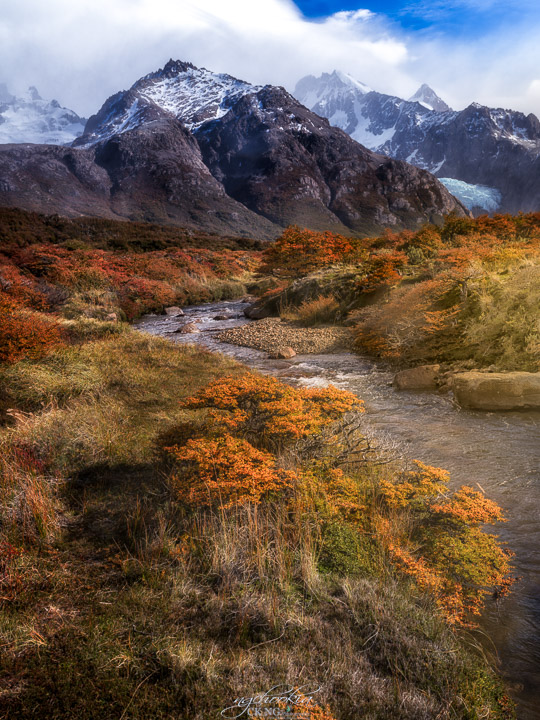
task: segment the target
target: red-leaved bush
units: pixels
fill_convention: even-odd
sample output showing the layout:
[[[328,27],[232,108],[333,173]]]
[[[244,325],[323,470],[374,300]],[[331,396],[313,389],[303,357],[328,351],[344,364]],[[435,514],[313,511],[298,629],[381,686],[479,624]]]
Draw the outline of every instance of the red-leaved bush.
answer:
[[[57,321],[44,315],[29,311],[23,308],[13,299],[3,293],[0,293],[0,362],[9,363],[14,363],[24,358],[35,359],[43,356],[63,343],[62,331]]]

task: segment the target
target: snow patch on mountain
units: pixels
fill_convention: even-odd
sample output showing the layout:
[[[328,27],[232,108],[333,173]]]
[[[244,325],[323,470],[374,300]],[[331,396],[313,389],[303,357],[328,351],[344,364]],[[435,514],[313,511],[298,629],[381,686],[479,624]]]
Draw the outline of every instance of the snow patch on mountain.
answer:
[[[361,144],[371,150],[381,152],[385,145],[391,141],[395,133],[396,129],[395,124],[388,127],[381,127],[374,123],[371,118],[364,116],[361,112],[357,114],[358,122],[355,129],[351,134],[351,137]]]
[[[30,87],[22,97],[16,97],[10,93],[3,83],[0,87],[0,143],[29,143],[67,145],[84,132],[85,120],[81,118],[73,111],[63,107],[55,100],[49,101],[42,99],[35,87]]]
[[[306,76],[298,82],[293,93],[294,97],[305,106],[324,117],[330,118],[340,111],[347,114],[346,122],[341,114],[336,116],[340,120],[334,124],[351,134],[349,126],[357,113],[358,108],[353,106],[358,105],[358,100],[373,91],[366,85],[348,74],[335,70],[331,73],[324,73],[318,78],[312,75]]]
[[[255,86],[226,74],[219,74],[179,61],[170,60],[165,67],[138,80],[128,91],[124,91],[108,99],[99,113],[90,120],[85,136],[76,144],[85,148],[151,121],[164,113],[174,116],[191,131],[196,131],[208,122],[219,119],[227,113],[237,100],[248,95],[255,95],[263,86]]]
[[[195,68],[185,63],[171,61],[161,72],[147,76],[132,87],[143,99],[151,101],[164,110],[173,113],[189,130],[194,130],[210,120],[215,120],[224,116],[236,100],[248,94],[256,94],[263,86],[255,86],[226,74],[217,74],[202,68]]]
[[[482,185],[470,184],[463,181],[452,178],[438,178],[441,183],[470,210],[476,208],[480,208],[488,212],[496,212],[500,205],[502,196],[499,189]]]

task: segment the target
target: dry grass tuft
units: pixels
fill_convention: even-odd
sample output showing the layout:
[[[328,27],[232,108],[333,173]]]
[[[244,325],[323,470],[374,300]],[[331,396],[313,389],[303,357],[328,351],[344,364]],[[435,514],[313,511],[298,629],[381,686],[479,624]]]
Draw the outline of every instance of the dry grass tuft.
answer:
[[[319,296],[318,298],[304,302],[297,307],[284,307],[280,313],[281,318],[299,325],[307,327],[325,325],[335,323],[340,309],[340,305],[333,296]]]

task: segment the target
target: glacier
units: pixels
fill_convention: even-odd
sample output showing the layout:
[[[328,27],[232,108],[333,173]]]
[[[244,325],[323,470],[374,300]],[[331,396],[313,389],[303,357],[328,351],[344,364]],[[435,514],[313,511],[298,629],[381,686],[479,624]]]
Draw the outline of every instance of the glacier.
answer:
[[[497,188],[476,184],[472,184],[453,178],[438,178],[439,181],[459,200],[470,210],[474,208],[480,208],[488,212],[496,212],[500,206],[502,197],[501,193]]]

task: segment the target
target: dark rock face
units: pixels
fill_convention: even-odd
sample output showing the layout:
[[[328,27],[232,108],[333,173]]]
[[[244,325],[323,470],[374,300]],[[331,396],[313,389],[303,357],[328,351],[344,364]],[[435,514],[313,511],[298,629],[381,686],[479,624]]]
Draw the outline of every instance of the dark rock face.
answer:
[[[0,145],[0,205],[5,206],[16,206],[27,210],[50,214],[58,213],[70,217],[89,215],[107,218],[116,217],[110,206],[110,193],[112,184],[106,170],[94,163],[94,152],[49,145]]]
[[[478,184],[494,187],[499,190],[502,196],[499,211],[504,212],[535,212],[540,210],[540,124],[536,116],[502,110],[494,110],[477,105],[472,105],[450,118],[441,128],[432,123],[419,144],[418,155],[428,164],[440,166],[436,173],[440,177],[458,178],[472,184]],[[403,138],[396,137],[396,149]]]
[[[428,173],[401,162],[391,160],[375,154],[351,140],[349,136],[305,108],[281,88],[265,87],[254,95],[240,99],[223,118],[200,128],[196,133],[205,162],[216,178],[222,182],[227,193],[254,211],[281,225],[295,223],[316,229],[334,229],[339,232],[371,233],[382,226],[415,227],[428,219],[434,221],[453,210],[463,214],[463,209],[441,184]]]
[[[300,104],[283,89],[270,86],[257,88],[227,75],[216,75],[186,63],[171,61],[163,69],[138,81],[130,90],[113,95],[88,122],[84,133],[69,150],[51,146],[0,146],[0,204],[71,216],[82,214],[172,224],[206,231],[264,238],[276,237],[284,226],[294,223],[315,229],[330,229],[344,233],[371,234],[386,226],[415,228],[427,220],[436,221],[447,212],[467,213],[432,175],[415,167],[374,154]]]
[[[118,135],[95,147],[95,162],[106,170],[111,181],[111,206],[117,214],[135,219],[195,227],[202,230],[272,237],[279,231],[270,223],[255,215],[242,205],[227,195],[223,187],[212,175],[203,162],[198,145],[192,134],[175,119],[168,116]]]
[[[115,136],[103,143],[88,149],[63,148],[55,146],[12,145],[0,147],[0,205],[14,206],[47,214],[59,214],[71,217],[83,215],[171,224],[206,231],[270,239],[279,233],[279,229],[228,196],[203,163],[198,145],[192,135],[175,119],[168,116]]]
[[[317,113],[329,118],[331,122],[374,151],[409,162],[442,178],[453,178],[474,185],[483,185],[498,190],[501,195],[499,212],[540,211],[540,122],[535,116],[509,110],[488,108],[474,103],[460,112],[451,110],[429,87],[423,85],[409,101],[373,91],[347,76],[336,72],[319,77],[307,76],[296,85],[295,96]]]

